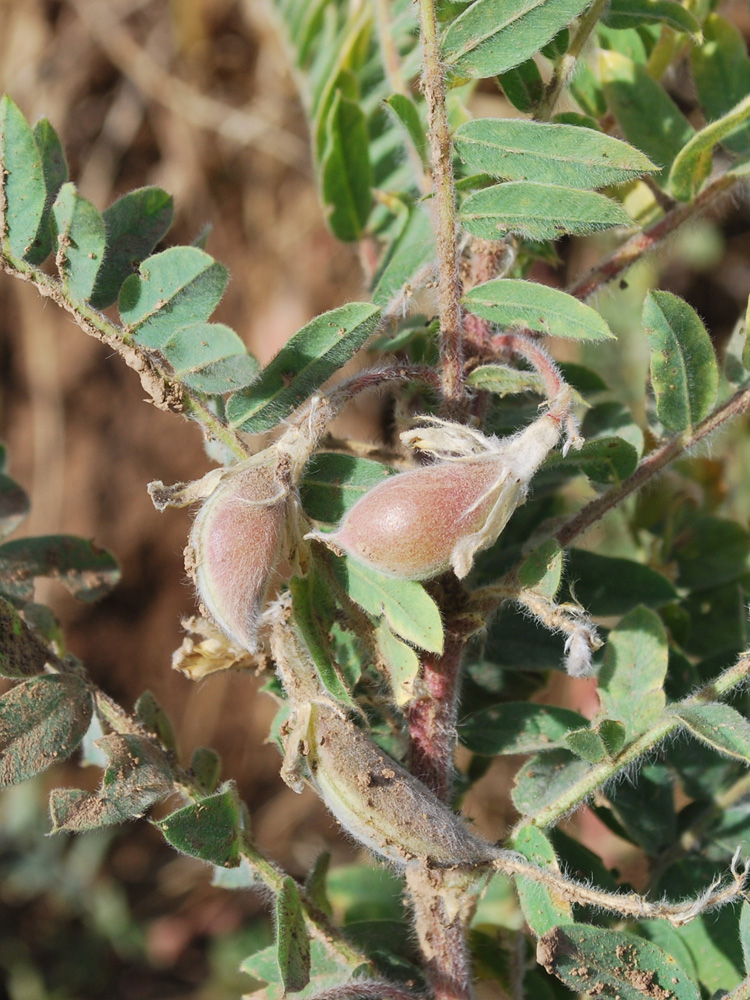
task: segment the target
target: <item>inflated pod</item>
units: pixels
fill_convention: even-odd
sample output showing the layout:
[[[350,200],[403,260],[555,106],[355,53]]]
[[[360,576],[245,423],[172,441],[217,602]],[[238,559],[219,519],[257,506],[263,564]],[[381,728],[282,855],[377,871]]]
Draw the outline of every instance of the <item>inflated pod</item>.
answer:
[[[493,544],[518,506],[523,503],[531,479],[560,437],[560,419],[548,413],[514,436],[502,440],[483,438],[473,431],[474,451],[465,457],[451,458],[391,477],[367,493],[348,512],[334,533],[313,535],[335,550],[341,550],[384,574],[411,580],[427,580],[451,568],[460,579],[470,571],[475,554]],[[429,439],[434,439],[440,430],[429,431]],[[479,454],[476,450],[476,440],[484,443]]]
[[[257,632],[267,592],[282,551],[286,530],[289,490],[280,480],[274,465],[255,465],[227,476],[205,501],[194,522],[186,551],[186,565],[195,582],[201,602],[217,624],[234,643],[252,652],[258,650]]]

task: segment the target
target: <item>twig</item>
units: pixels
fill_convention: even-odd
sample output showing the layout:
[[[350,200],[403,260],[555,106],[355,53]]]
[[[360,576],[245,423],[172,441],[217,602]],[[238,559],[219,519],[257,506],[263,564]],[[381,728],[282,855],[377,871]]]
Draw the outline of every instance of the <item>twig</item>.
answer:
[[[576,33],[569,46],[568,51],[564,54],[555,68],[553,75],[546,87],[535,116],[539,121],[548,121],[553,115],[560,96],[572,77],[578,59],[591,33],[597,25],[599,19],[608,5],[609,0],[596,0],[581,19]]]
[[[456,230],[455,199],[451,138],[448,124],[444,70],[440,57],[437,22],[434,0],[418,0],[418,7],[423,49],[423,68],[422,87],[427,103],[427,114],[432,164],[434,199],[434,221],[439,271],[438,299],[441,331],[441,359],[443,371],[443,390],[448,412],[456,417],[461,415],[465,406],[463,364],[463,320],[460,302],[461,288]]]

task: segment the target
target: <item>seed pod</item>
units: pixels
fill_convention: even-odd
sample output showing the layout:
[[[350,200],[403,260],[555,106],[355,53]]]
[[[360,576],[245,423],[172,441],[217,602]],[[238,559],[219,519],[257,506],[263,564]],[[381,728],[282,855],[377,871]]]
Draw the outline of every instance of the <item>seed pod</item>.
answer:
[[[460,818],[445,805],[421,782],[385,753],[335,705],[319,701],[311,704],[305,751],[311,781],[326,805],[345,829],[358,841],[400,867],[414,863],[453,866],[475,866],[498,857],[498,849],[472,834]]]
[[[473,431],[470,456],[452,458],[387,479],[361,498],[349,511],[334,534],[312,534],[335,550],[340,549],[379,572],[403,579],[428,580],[452,567],[459,579],[469,572],[475,554],[493,544],[516,508],[525,498],[530,480],[560,436],[560,419],[548,413],[514,436],[503,440],[485,438]],[[458,432],[447,427],[445,434],[450,441],[458,438]],[[432,429],[425,436],[433,443],[440,431]],[[483,451],[477,455],[477,442],[481,440]]]
[[[227,476],[204,503],[193,525],[186,551],[186,566],[195,582],[201,601],[213,619],[233,642],[252,652],[258,650],[257,631],[261,613],[272,575],[279,560],[285,535],[289,489],[278,479],[275,464],[253,466]]]

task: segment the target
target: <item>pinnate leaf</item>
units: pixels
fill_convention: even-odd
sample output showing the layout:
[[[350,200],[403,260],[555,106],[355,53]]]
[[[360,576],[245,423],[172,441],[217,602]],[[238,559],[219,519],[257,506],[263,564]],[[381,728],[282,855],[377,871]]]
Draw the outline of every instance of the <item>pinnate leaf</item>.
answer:
[[[659,617],[652,611],[644,607],[638,607],[629,613],[609,635],[604,660],[599,679],[600,685],[599,691],[603,709],[607,717],[624,724],[629,740],[649,728],[662,714],[665,704],[663,685],[668,663],[668,647],[665,629]]]
[[[47,193],[45,184],[41,153],[32,131],[18,106],[5,94],[0,100],[0,181],[3,185],[4,218],[0,235],[4,249],[20,259],[35,251],[34,244],[43,215]]]
[[[127,335],[134,336],[143,347],[161,349],[178,328],[208,319],[220,301],[228,280],[228,273],[225,267],[197,247],[180,246],[171,248],[148,258],[140,265],[138,273],[130,275],[123,284],[119,294],[118,307]]]
[[[589,6],[591,0],[524,0],[520,3],[509,0],[475,0],[448,27],[442,39],[442,54],[450,70],[456,77],[481,78],[490,77],[511,69],[528,59],[554,38],[562,29]]]
[[[537,961],[551,974],[556,976],[576,992],[619,998],[623,1000],[641,1000],[645,997],[668,997],[672,1000],[701,1000],[698,989],[673,957],[651,942],[630,934],[584,924],[577,924],[552,929],[537,942]]]
[[[613,335],[604,319],[593,309],[563,291],[534,282],[517,279],[498,278],[476,286],[465,295],[463,301],[470,312],[506,328],[532,329],[553,336],[579,340],[597,340],[612,339]]]
[[[511,181],[474,192],[464,200],[461,210],[461,221],[469,233],[484,239],[497,240],[507,233],[515,233],[527,239],[539,241],[557,238],[565,234],[583,235],[619,226],[633,227],[633,221],[619,204],[599,193],[560,186],[524,181]]]
[[[280,978],[285,993],[289,992],[296,993],[304,989],[310,981],[311,967],[310,941],[307,932],[298,889],[293,879],[288,876],[283,879],[282,887],[276,899],[276,953]]]
[[[78,193],[73,183],[67,181],[61,188],[52,207],[52,214],[57,241],[56,261],[64,292],[77,302],[85,302],[90,299],[104,255],[106,242],[104,221],[98,210]]]
[[[513,803],[522,815],[532,817],[538,812],[555,803],[587,774],[592,765],[565,749],[555,749],[547,753],[536,754],[517,772],[512,793]]]
[[[750,722],[735,709],[727,705],[719,703],[710,703],[694,706],[679,706],[674,711],[685,726],[696,738],[709,745],[722,754],[742,760],[745,764],[750,765]]]
[[[533,57],[505,72],[499,74],[498,79],[504,93],[513,106],[524,113],[533,113],[543,95],[544,89],[544,81]]]
[[[583,473],[596,482],[607,483],[619,482],[628,477],[635,469],[638,463],[638,454],[634,446],[623,438],[615,436],[607,436],[586,441],[581,449],[577,451],[571,450],[565,457],[558,451],[548,458],[544,468],[557,471]]]
[[[454,136],[456,152],[470,170],[509,180],[525,180],[577,188],[595,188],[617,183],[657,169],[643,153],[624,142],[597,131],[572,125],[538,122],[520,119],[490,119],[473,119],[460,126]]]
[[[436,603],[427,593],[422,585],[414,581],[400,580],[386,576],[346,556],[334,560],[334,570],[340,583],[351,599],[369,614],[377,618],[384,617],[389,626],[396,635],[422,649],[440,654],[443,649],[443,628],[439,610]]]
[[[156,823],[169,844],[180,852],[220,867],[235,868],[240,864],[240,846],[241,814],[236,792],[232,787],[225,787],[221,791],[175,811]]]
[[[67,674],[34,677],[14,687],[0,699],[0,787],[22,782],[41,772],[57,761],[67,759],[80,743],[88,727],[92,713],[92,704],[87,686],[81,679]]]
[[[93,829],[122,822],[140,816],[152,805],[170,793],[172,789],[171,769],[165,755],[149,738],[132,734],[112,734],[97,740],[97,745],[106,755],[109,761],[98,794],[76,789],[57,789],[52,792],[49,805],[52,822],[52,832]]]
[[[264,369],[252,387],[233,394],[228,400],[227,411],[230,422],[240,430],[249,433],[258,433],[270,429],[287,416],[317,388],[340,369],[359,349],[374,331],[380,310],[369,303],[350,303],[317,317],[295,334]]]
[[[152,251],[168,230],[172,221],[174,208],[172,197],[158,187],[144,187],[129,192],[120,198],[104,211],[103,216],[106,235],[106,249],[90,300],[92,305],[100,309],[115,303],[124,280],[134,273],[139,265]]]
[[[192,390],[212,394],[220,394],[241,389],[254,382],[258,375],[259,367],[257,360],[246,352],[245,345],[235,331],[223,324],[211,323],[196,323],[180,328],[171,335],[161,350],[173,368],[175,376]]]
[[[657,401],[657,414],[667,430],[677,432],[689,429],[708,415],[716,399],[719,381],[718,365],[710,338],[701,320],[688,303],[669,292],[655,290],[648,293],[643,308],[643,322],[651,350],[651,378]]]
[[[110,553],[86,540],[66,535],[51,535],[13,540],[0,546],[0,591],[14,601],[32,600],[34,580],[38,577],[48,577],[59,580],[76,598],[85,602],[93,602],[107,593],[119,582],[120,572],[116,561]]]
[[[435,251],[431,222],[428,214],[419,206],[415,206],[410,211],[408,220],[404,229],[389,250],[372,295],[375,304],[384,308],[392,305],[402,295],[410,290],[410,283],[419,273],[425,271],[435,259]]]
[[[51,208],[62,186],[68,179],[68,169],[62,144],[55,130],[45,117],[34,123],[33,132],[41,156],[46,195],[44,209],[33,247],[26,255],[26,259],[33,264],[42,263],[53,250],[53,232],[51,222]]]

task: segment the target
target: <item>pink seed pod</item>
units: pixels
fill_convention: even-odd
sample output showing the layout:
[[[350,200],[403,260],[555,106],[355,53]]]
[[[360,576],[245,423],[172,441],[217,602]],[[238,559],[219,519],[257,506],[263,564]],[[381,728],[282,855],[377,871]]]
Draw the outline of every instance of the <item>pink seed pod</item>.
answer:
[[[348,512],[334,533],[313,533],[313,537],[387,575],[410,580],[427,580],[451,568],[460,579],[469,573],[475,554],[493,544],[518,506],[523,503],[531,479],[560,436],[560,417],[549,412],[512,437],[499,440],[451,424],[408,433],[406,438],[434,454],[449,455],[464,443],[469,454],[459,457],[449,457],[433,465],[393,476],[366,494]]]
[[[216,623],[234,643],[254,653],[258,649],[257,632],[264,603],[272,576],[281,554],[286,532],[289,488],[277,478],[275,465],[255,465],[227,476],[206,500],[194,522],[186,551],[186,567],[194,580],[202,603]]]

